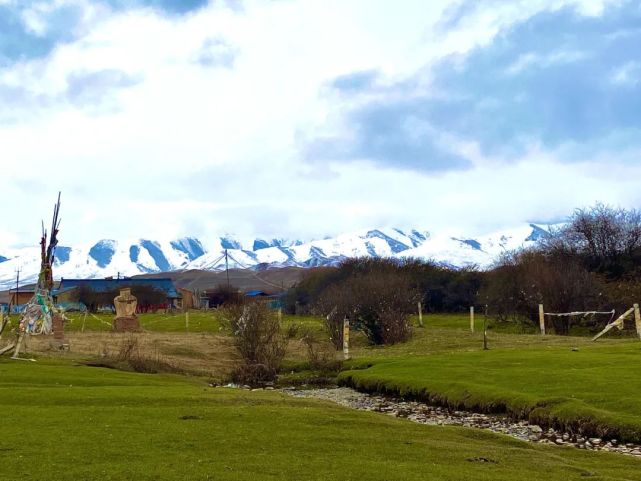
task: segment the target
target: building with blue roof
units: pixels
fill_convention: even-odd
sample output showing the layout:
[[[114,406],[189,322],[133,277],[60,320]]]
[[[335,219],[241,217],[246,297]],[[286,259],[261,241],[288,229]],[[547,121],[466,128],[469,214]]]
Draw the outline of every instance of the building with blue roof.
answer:
[[[164,302],[151,305],[143,302],[139,299],[138,309],[142,311],[179,307],[181,304],[181,294],[176,288],[172,280],[168,278],[116,278],[94,279],[70,279],[62,278],[57,289],[53,290],[52,295],[56,303],[61,304],[67,302],[73,302],[78,292],[82,289],[87,289],[97,294],[106,294],[113,293],[126,288],[131,288],[135,296],[136,287],[152,289],[162,293],[165,298]],[[109,305],[101,305],[108,308],[112,306],[111,301],[109,301]]]

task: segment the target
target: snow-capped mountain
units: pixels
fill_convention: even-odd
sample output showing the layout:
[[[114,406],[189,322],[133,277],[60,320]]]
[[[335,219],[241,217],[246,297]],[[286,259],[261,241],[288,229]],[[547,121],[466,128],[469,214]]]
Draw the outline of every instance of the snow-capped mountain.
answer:
[[[161,242],[142,239],[131,241],[119,241],[108,239],[101,240],[92,245],[82,245],[71,247],[60,244],[56,249],[53,269],[56,280],[62,277],[73,278],[98,278],[108,276],[127,276],[147,273],[169,271],[183,268],[190,262],[203,255],[205,251],[199,240],[191,238],[183,238],[177,240]],[[35,283],[40,269],[40,248],[33,246],[2,254],[5,261],[0,261],[0,289],[6,289],[15,286],[16,272],[19,268],[21,284]]]
[[[458,236],[432,234],[426,231],[411,230],[407,231],[392,228],[361,231],[324,239],[305,242],[298,240],[280,239],[257,239],[245,246],[231,235],[221,236],[205,247],[198,239],[188,237],[169,241],[103,239],[91,245],[65,246],[57,246],[54,273],[54,278],[100,278],[110,276],[129,276],[149,273],[191,269],[222,270],[228,264],[230,268],[246,268],[257,269],[288,266],[309,267],[337,264],[347,258],[364,256],[430,259],[448,266],[461,267],[472,265],[488,267],[501,252],[530,246],[549,233],[545,228],[530,223],[529,225],[489,235],[471,238]],[[0,289],[9,289],[15,285],[16,269],[21,269],[21,284],[34,283],[37,279],[40,260],[39,248],[35,246],[16,250],[2,251],[0,257]]]

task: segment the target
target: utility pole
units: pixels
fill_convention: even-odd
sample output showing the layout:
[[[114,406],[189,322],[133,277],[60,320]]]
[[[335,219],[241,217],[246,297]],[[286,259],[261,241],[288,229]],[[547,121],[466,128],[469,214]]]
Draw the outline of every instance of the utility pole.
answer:
[[[16,269],[16,285],[15,302],[16,308],[19,304],[19,281],[21,269],[18,266]]]
[[[224,252],[225,254],[225,260],[226,272],[227,284],[228,290],[230,287],[229,273],[228,258],[228,252],[226,248]]]

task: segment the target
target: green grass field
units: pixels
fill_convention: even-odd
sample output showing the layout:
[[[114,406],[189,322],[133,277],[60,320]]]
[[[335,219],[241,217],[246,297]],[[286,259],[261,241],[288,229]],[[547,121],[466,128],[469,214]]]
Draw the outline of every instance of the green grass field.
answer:
[[[46,338],[32,339],[29,355],[39,359],[34,364],[0,358],[0,408],[3,430],[0,439],[0,479],[395,479],[532,479],[640,479],[641,461],[619,456],[529,444],[486,432],[456,428],[420,426],[378,414],[359,412],[312,400],[292,399],[276,393],[212,389],[198,377],[138,374],[81,365],[108,346],[113,353],[127,336],[109,333],[111,315],[86,316],[73,313],[66,329],[72,344],[71,352],[51,352]],[[540,423],[570,429],[580,427],[598,435],[612,435],[621,440],[641,440],[641,378],[638,374],[641,342],[610,335],[593,344],[586,336],[540,336],[494,326],[488,331],[490,351],[482,351],[481,323],[471,334],[468,315],[429,315],[409,342],[385,347],[369,346],[362,333],[352,332],[351,360],[340,375],[340,381],[365,390],[384,391],[482,411],[502,411]],[[216,312],[190,312],[188,326],[184,314],[141,314],[143,333],[138,335],[141,345],[154,356],[157,352],[185,372],[204,373],[222,381],[238,358]],[[284,327],[296,325],[299,333],[310,329],[323,339],[322,321],[316,317],[284,316]],[[306,365],[305,347],[293,337],[287,356],[287,370]],[[308,374],[303,371],[291,374],[303,382]],[[496,462],[476,462],[482,457]]]
[[[339,377],[342,382],[363,390],[389,392],[428,400],[448,405],[487,412],[506,412],[520,418],[524,417],[545,425],[554,425],[566,429],[584,428],[596,435],[606,435],[641,442],[641,376],[638,369],[641,364],[641,342],[625,341],[614,344],[582,344],[576,351],[567,347],[551,346],[523,349],[518,348],[419,356],[391,359],[376,359],[371,361],[374,365],[367,369],[342,372]]]
[[[291,398],[279,393],[242,391],[209,387],[201,379],[162,375],[146,375],[75,365],[67,361],[40,360],[36,363],[10,361],[0,359],[0,411],[2,431],[0,438],[0,479],[18,480],[240,480],[513,480],[523,478],[530,480],[639,480],[640,460],[609,454],[530,444],[483,431],[461,428],[424,426],[378,414],[356,411],[317,401]]]
[[[205,311],[191,310],[188,315],[180,312],[172,313],[146,313],[138,315],[142,330],[153,332],[162,332],[221,333],[221,313],[215,310]],[[110,332],[112,327],[113,314],[107,313],[87,314],[76,312],[70,312],[65,314],[68,320],[64,329],[68,332]],[[320,326],[320,319],[310,316],[300,316],[284,315],[283,320],[284,327],[293,324],[303,327],[311,327],[318,330]]]
[[[147,313],[138,315],[142,329],[153,332],[200,332],[219,333],[221,325],[215,311],[190,311],[187,323],[187,316],[183,313]],[[97,314],[72,312],[65,315],[69,320],[64,327],[67,332],[110,332],[112,327],[113,314],[101,313]]]

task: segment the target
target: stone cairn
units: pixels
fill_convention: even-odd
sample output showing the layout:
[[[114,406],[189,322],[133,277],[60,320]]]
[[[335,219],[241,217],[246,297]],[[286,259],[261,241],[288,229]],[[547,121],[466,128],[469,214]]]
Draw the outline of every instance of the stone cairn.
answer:
[[[131,294],[131,289],[127,288],[125,289],[121,289],[119,295],[115,297],[114,302],[116,311],[116,315],[113,321],[112,328],[113,332],[136,332],[141,330],[139,321],[136,315],[137,302],[137,298]]]

